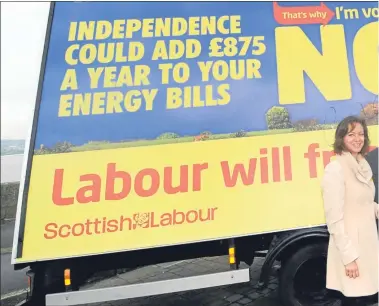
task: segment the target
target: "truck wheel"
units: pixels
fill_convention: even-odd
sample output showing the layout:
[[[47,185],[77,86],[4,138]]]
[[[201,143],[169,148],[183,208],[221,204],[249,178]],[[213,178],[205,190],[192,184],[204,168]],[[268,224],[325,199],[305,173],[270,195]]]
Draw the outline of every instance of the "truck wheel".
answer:
[[[284,262],[280,272],[279,281],[279,297],[284,306],[333,306],[338,304],[338,299],[330,296],[325,286],[326,282],[326,267],[327,243],[319,243],[306,246],[297,251],[285,262]]]

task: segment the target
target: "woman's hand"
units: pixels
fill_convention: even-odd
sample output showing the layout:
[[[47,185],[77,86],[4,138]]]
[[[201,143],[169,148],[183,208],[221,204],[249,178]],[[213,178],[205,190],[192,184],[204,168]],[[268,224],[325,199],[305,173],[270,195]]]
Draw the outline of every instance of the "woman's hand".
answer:
[[[358,266],[356,262],[357,261],[353,261],[345,266],[346,277],[347,276],[354,279],[358,277],[359,277],[359,271]]]

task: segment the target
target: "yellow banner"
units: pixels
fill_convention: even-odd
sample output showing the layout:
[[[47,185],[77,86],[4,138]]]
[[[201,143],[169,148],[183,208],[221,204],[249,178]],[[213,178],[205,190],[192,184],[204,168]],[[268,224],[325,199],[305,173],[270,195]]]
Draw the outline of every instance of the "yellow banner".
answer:
[[[324,219],[320,188],[320,181],[324,166],[330,161],[334,130],[216,140],[193,143],[184,143],[117,149],[34,156],[28,201],[23,256],[16,262],[31,261],[112,252],[231,237],[319,225],[324,223]],[[369,128],[373,146],[377,146],[378,132],[377,125]]]

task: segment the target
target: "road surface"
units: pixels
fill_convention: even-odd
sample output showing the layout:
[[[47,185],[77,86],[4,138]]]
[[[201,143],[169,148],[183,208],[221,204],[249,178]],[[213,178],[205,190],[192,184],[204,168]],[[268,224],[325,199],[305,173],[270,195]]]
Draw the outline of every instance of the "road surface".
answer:
[[[27,286],[26,270],[14,271],[11,262],[11,253],[1,254],[1,297],[8,294],[23,291]]]
[[[13,238],[14,225],[14,221],[9,221],[1,224],[1,298],[2,302],[1,305],[4,305],[4,298],[17,296],[24,293],[27,287],[27,280],[25,275],[26,269],[19,271],[14,271],[13,267],[11,264],[11,250]]]

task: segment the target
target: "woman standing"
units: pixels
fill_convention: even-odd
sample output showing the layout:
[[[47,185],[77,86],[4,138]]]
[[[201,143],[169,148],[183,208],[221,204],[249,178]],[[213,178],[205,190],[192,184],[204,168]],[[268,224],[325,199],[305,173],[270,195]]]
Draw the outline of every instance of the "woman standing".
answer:
[[[359,301],[363,303],[365,297],[376,295],[379,290],[378,274],[379,244],[376,220],[379,214],[378,205],[374,202],[375,188],[372,178],[372,171],[365,158],[369,147],[369,141],[368,130],[364,120],[353,116],[349,116],[340,122],[335,133],[334,151],[337,157],[326,166],[322,183],[322,188],[326,221],[330,236],[327,261],[327,288],[341,292],[344,296],[343,305],[351,305]]]

